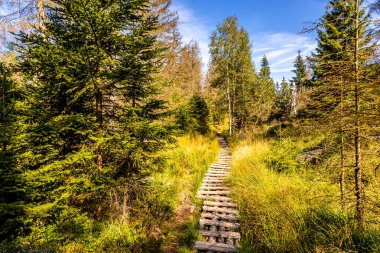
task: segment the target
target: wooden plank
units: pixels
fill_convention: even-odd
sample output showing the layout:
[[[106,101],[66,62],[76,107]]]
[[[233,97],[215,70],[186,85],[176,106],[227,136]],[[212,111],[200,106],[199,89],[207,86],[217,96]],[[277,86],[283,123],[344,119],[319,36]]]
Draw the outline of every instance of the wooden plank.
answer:
[[[209,171],[204,175],[214,175],[223,176],[227,176],[229,173],[226,171]]]
[[[227,174],[206,174],[205,177],[205,179],[218,178],[222,179],[226,179],[227,178]]]
[[[202,184],[201,187],[206,186],[206,187],[215,186],[225,186],[224,181],[223,182],[219,182],[215,183],[216,182],[212,183],[207,183],[207,182]]]
[[[225,180],[222,180],[218,182],[203,182],[201,186],[225,186]]]
[[[206,191],[211,190],[227,190],[230,188],[223,186],[218,186],[210,185],[212,186],[207,185],[205,186],[200,187],[206,190]]]
[[[206,213],[202,213],[201,216],[202,219],[212,220],[219,221],[233,222],[237,222],[239,220],[238,216],[234,215],[224,214],[220,214]]]
[[[208,183],[221,183],[225,182],[225,180],[219,179],[204,179],[203,182]]]
[[[238,241],[241,237],[240,233],[236,232],[224,231],[211,231],[201,230],[199,231],[201,235],[207,236],[220,237],[227,238],[238,239]]]
[[[225,196],[230,194],[230,192],[228,191],[200,191],[202,190],[198,191],[198,194],[201,195],[214,195]]]
[[[237,205],[234,203],[229,202],[225,202],[209,201],[204,201],[203,204],[206,205],[210,206],[225,207],[232,207],[237,208]]]
[[[221,221],[209,220],[205,219],[201,219],[200,222],[200,227],[207,226],[216,226],[222,228],[227,228],[232,229],[237,228],[241,225],[239,223],[227,222]],[[223,231],[221,228],[220,231]]]
[[[213,176],[214,177],[209,176],[207,177],[205,177],[203,181],[205,182],[207,180],[215,181],[216,180],[221,182],[225,182],[227,178],[228,177]]]
[[[222,207],[215,207],[207,206],[203,206],[203,211],[208,212],[212,212],[224,214],[233,214],[237,216],[238,215],[238,211],[239,210],[230,208]]]
[[[220,243],[211,243],[207,242],[197,241],[195,244],[195,248],[198,250],[210,252],[215,252],[228,253],[236,252],[236,248],[233,246],[228,244]]]
[[[208,177],[208,179],[212,178],[216,178],[225,179],[227,178],[228,174],[206,174],[204,178],[207,179]]]
[[[200,191],[207,191],[205,192],[214,191],[228,191],[229,189],[229,188],[221,186],[217,187],[206,186],[202,186],[199,190]]]
[[[219,172],[213,173],[215,172],[209,172],[208,174],[207,172],[205,176],[210,177],[217,177],[226,178],[228,177],[228,173],[224,172]]]
[[[219,201],[223,201],[228,202],[232,200],[230,197],[220,196],[212,196],[202,195],[198,195],[198,198],[200,198],[208,200]]]
[[[223,175],[228,175],[229,173],[229,171],[224,169],[211,169],[207,172],[210,173],[226,173]]]
[[[200,193],[206,192],[207,195],[210,192],[219,192],[215,194],[212,195],[220,195],[220,194],[224,195],[229,194],[229,188],[227,188],[222,186],[218,188],[202,187],[197,191]]]
[[[228,163],[222,162],[216,162],[218,163],[213,163],[209,165],[212,166],[216,166],[214,165],[221,166],[227,166],[228,168],[229,164]]]
[[[229,172],[229,168],[215,167],[213,167],[209,169],[208,172],[227,172],[227,173]]]

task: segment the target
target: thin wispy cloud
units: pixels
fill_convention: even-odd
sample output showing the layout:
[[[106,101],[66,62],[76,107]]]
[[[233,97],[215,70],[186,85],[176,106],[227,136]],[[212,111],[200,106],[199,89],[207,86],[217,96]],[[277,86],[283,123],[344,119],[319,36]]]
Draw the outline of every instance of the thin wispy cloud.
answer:
[[[290,79],[292,76],[293,63],[299,49],[304,57],[316,48],[316,40],[306,34],[298,35],[294,33],[280,32],[267,32],[265,33],[249,33],[253,47],[253,60],[257,69],[260,69],[260,62],[264,54],[267,56],[271,67],[272,76],[275,81],[281,81],[283,75],[286,79]],[[195,15],[193,11],[186,6],[180,5],[173,5],[172,8],[178,11],[179,17],[179,30],[182,36],[184,43],[188,43],[193,40],[198,42],[202,56],[203,70],[206,72],[210,57],[208,47],[211,33],[216,29],[216,25],[209,19]]]
[[[291,79],[294,61],[298,50],[301,50],[301,53],[304,57],[316,48],[316,41],[312,38],[306,35],[301,35],[290,33],[269,33],[254,34],[251,36],[253,39],[253,59],[258,69],[259,69],[261,60],[264,54],[267,56],[270,64],[272,75],[275,81],[281,81],[283,76],[287,79]]]
[[[179,15],[179,22],[178,27],[180,32],[182,36],[183,43],[188,43],[192,41],[196,41],[199,45],[202,58],[203,70],[205,71],[210,58],[209,54],[209,50],[208,48],[210,36],[213,28],[208,19],[198,17],[193,13],[191,9],[184,7],[186,6],[173,5],[172,8],[173,10],[177,10]]]

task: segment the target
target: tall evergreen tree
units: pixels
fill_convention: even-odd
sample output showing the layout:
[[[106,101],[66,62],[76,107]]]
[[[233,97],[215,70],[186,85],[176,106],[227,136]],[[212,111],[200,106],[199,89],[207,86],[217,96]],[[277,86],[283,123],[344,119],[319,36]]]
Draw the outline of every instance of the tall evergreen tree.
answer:
[[[257,114],[256,112],[257,118],[257,122],[266,121],[271,114],[274,103],[276,90],[274,80],[270,77],[271,73],[270,69],[269,62],[266,56],[264,55],[261,61],[261,68],[258,75],[258,82],[259,86],[258,91],[258,99]]]
[[[303,58],[302,59],[301,51],[299,50],[296,58],[294,63],[294,67],[295,69],[291,71],[295,74],[295,77],[293,77],[293,81],[295,82],[297,88],[301,88],[301,87],[305,86],[307,79],[307,70],[306,65]]]
[[[341,161],[340,165],[341,203],[345,206],[347,186],[345,186],[346,178],[346,167],[355,166],[354,180],[356,201],[356,216],[359,227],[363,228],[364,222],[363,165],[362,161],[363,157],[362,145],[366,142],[364,136],[374,132],[378,125],[373,119],[377,113],[375,104],[379,97],[379,91],[376,84],[378,80],[373,73],[371,67],[376,46],[371,42],[372,36],[368,33],[369,19],[361,0],[334,0],[329,2],[326,12],[321,21],[318,33],[318,46],[317,51],[311,59],[313,64],[315,87],[311,93],[314,109],[321,111],[319,121],[324,123],[331,134],[339,135]],[[355,157],[355,162],[351,165],[346,163],[346,158],[350,153]]]
[[[279,83],[279,88],[276,95],[275,104],[275,109],[272,116],[270,117],[275,118],[281,120],[289,116],[291,111],[291,96],[292,96],[291,92],[292,92],[289,84],[286,80],[284,76],[280,85]]]
[[[108,189],[120,181],[147,174],[154,169],[159,159],[154,153],[162,147],[168,136],[166,128],[156,122],[161,116],[164,108],[163,102],[155,99],[158,89],[153,81],[153,75],[161,65],[160,58],[162,50],[156,47],[156,37],[154,33],[157,23],[156,17],[148,15],[149,7],[147,0],[122,1],[112,1],[53,0],[52,7],[47,7],[46,31],[38,29],[28,34],[22,33],[19,37],[20,68],[29,78],[29,96],[31,100],[31,112],[29,134],[29,151],[24,154],[30,193],[29,202],[34,202],[34,207],[31,211],[31,217],[42,221],[43,225],[56,223],[64,239],[72,234],[74,228],[80,229],[79,225],[72,228],[65,220],[75,220],[76,216],[86,213],[96,216],[106,212],[103,199]]]
[[[21,95],[14,81],[12,81],[9,69],[2,63],[0,63],[0,218],[1,222],[0,237],[0,241],[7,240],[11,240],[20,233],[24,225],[25,206],[23,202],[24,198],[24,191],[21,171],[16,162],[19,145],[16,140],[19,129],[17,122],[18,115],[17,115],[20,104]]]

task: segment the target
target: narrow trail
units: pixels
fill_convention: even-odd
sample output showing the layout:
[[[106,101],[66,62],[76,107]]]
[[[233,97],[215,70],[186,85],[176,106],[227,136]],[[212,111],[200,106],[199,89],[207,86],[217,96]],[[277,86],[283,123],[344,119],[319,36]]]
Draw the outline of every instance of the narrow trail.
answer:
[[[219,137],[219,142],[221,146],[221,150],[219,153],[218,162],[211,164],[204,178],[203,183],[199,189],[197,197],[203,199],[203,204],[200,222],[200,234],[204,235],[205,241],[196,241],[195,246],[196,252],[203,253],[235,252],[240,239],[240,232],[235,232],[239,227],[237,206],[229,196],[229,190],[225,183],[226,178],[229,172],[229,164],[231,160],[231,154],[228,146],[226,142],[223,138]]]

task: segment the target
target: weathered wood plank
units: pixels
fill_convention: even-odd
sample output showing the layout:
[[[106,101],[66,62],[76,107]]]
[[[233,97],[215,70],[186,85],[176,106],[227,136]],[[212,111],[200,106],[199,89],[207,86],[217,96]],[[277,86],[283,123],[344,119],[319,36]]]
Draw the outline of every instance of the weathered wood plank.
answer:
[[[210,206],[225,207],[230,207],[237,208],[237,205],[234,203],[230,202],[226,202],[210,201],[204,201],[203,204],[206,205]]]
[[[204,213],[202,213],[201,216],[202,219],[213,220],[218,221],[222,221],[235,223],[238,222],[239,219],[238,216],[234,215],[222,214]]]
[[[204,175],[207,176],[220,176],[224,177],[228,176],[228,173],[227,172],[219,171],[212,171],[208,172]]]
[[[218,186],[213,185],[209,186],[202,186],[201,189],[203,189],[207,191],[210,190],[229,190],[229,188],[224,186]]]
[[[209,183],[221,183],[225,182],[225,180],[219,179],[206,179],[202,182]]]
[[[195,243],[195,247],[197,250],[213,252],[229,253],[236,252],[236,248],[232,245],[230,245],[222,243],[212,243],[206,242],[198,241]]]
[[[228,191],[200,191],[202,190],[198,191],[198,194],[201,195],[214,195],[225,196],[230,194],[230,192]]]
[[[198,195],[198,197],[203,199],[210,200],[219,201],[223,201],[228,202],[232,200],[230,197],[222,196],[212,196],[202,195]]]
[[[238,215],[238,211],[237,209],[222,207],[217,207],[203,206],[203,211],[210,212],[220,213],[225,214],[233,214],[237,216]]]
[[[205,226],[215,226],[220,228],[219,230],[220,231],[225,231],[221,228],[225,228],[232,229],[237,228],[241,225],[238,223],[229,222],[221,221],[209,220],[205,219],[201,219],[200,222],[200,226],[201,228]]]
[[[204,235],[205,236],[222,237],[227,238],[240,239],[241,237],[240,233],[236,232],[224,231],[212,231],[200,230],[200,234]]]

